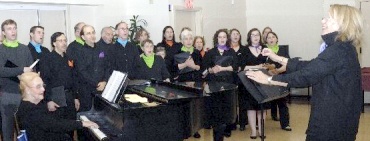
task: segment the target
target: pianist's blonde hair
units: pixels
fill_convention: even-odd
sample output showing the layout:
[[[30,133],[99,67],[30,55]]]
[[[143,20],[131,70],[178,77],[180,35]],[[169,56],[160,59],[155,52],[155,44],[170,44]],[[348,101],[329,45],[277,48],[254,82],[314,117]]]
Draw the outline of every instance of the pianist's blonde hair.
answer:
[[[38,78],[41,76],[37,73],[33,72],[27,72],[23,73],[23,74],[19,76],[20,83],[19,86],[22,96],[23,99],[25,96],[25,91],[26,87],[30,85],[32,81],[36,78]]]

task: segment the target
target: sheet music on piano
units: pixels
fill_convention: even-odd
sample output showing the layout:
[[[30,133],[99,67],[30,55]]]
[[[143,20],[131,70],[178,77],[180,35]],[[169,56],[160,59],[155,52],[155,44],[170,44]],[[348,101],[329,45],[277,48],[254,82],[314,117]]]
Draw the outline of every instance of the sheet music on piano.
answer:
[[[127,80],[127,73],[123,73],[119,71],[114,70],[112,74],[109,79],[105,89],[104,90],[101,96],[107,100],[112,103],[116,103],[119,99],[121,95],[121,90],[124,85],[124,90],[127,85],[126,78]]]
[[[101,141],[107,141],[108,139],[108,138],[100,129],[96,128],[89,128],[97,138]],[[82,121],[90,121],[86,116],[82,115],[80,117],[81,122]]]

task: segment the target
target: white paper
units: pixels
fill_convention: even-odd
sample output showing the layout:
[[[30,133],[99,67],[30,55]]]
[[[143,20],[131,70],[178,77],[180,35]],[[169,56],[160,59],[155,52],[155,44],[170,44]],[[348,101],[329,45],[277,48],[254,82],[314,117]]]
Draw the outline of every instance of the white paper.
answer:
[[[117,71],[113,71],[112,75],[111,75],[105,88],[101,96],[110,102],[114,103],[117,98],[119,94],[125,79],[126,79],[127,75],[124,73]]]
[[[39,61],[39,59],[37,59],[34,63],[30,65],[30,67],[32,70],[35,65],[36,67],[36,65]]]

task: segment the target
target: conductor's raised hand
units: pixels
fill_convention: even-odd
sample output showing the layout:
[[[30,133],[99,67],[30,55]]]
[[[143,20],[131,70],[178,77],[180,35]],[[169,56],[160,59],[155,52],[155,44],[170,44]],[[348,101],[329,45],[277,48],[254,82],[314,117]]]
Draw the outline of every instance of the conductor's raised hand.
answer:
[[[263,56],[266,56],[271,57],[269,56],[275,54],[272,50],[268,48],[264,48],[261,53]]]
[[[279,62],[281,58],[279,57],[281,56],[276,55],[272,50],[268,48],[264,48],[261,53],[263,56],[267,56],[269,58],[273,61],[275,62]]]

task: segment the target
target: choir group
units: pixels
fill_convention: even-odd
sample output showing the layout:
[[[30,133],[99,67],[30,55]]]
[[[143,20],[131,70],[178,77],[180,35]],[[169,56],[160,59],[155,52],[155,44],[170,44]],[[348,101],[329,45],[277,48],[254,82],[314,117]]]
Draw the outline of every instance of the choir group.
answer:
[[[258,82],[279,85],[279,81],[287,83],[293,87],[311,84],[316,85],[321,78],[328,77],[319,88],[324,89],[331,86],[331,77],[329,73],[340,67],[333,68],[326,73],[316,70],[324,68],[314,68],[315,63],[319,66],[332,56],[323,56],[327,52],[331,51],[334,39],[353,40],[344,36],[337,37],[338,32],[345,29],[340,28],[334,32],[323,35],[327,48],[318,58],[310,63],[295,63],[299,60],[289,59],[288,47],[279,45],[278,36],[271,28],[267,27],[261,31],[256,28],[252,28],[245,37],[248,44],[242,45],[242,37],[238,29],[219,29],[214,34],[212,48],[206,48],[204,38],[200,36],[195,36],[190,28],[184,27],[179,34],[180,43],[175,40],[175,30],[170,26],[163,27],[162,42],[154,44],[148,31],[142,28],[136,33],[134,41],[129,40],[129,28],[127,23],[123,22],[117,23],[114,29],[110,27],[104,27],[101,31],[101,39],[96,43],[96,31],[94,27],[83,22],[78,23],[74,26],[75,40],[67,45],[67,36],[61,32],[56,32],[50,37],[44,38],[44,28],[40,26],[33,26],[30,30],[30,41],[27,46],[17,41],[17,24],[14,20],[8,19],[1,24],[3,39],[0,46],[0,81],[1,101],[0,108],[2,120],[2,136],[4,141],[12,140],[15,112],[21,128],[27,131],[29,140],[73,140],[74,131],[83,127],[98,127],[97,123],[76,121],[76,112],[87,111],[91,109],[93,96],[100,91],[104,90],[108,79],[113,70],[127,72],[130,79],[143,79],[172,82],[195,81],[221,81],[238,85],[238,101],[239,109],[237,122],[226,126],[221,138],[231,136],[231,131],[236,129],[239,123],[239,130],[243,131],[248,124],[251,130],[250,137],[252,139],[267,137],[261,133],[261,124],[265,119],[266,113],[260,113],[261,107],[241,83],[237,76],[238,72],[252,68],[267,69],[270,77],[264,81],[258,79],[264,75],[247,72],[248,77]],[[284,97],[264,105],[265,110],[271,108],[271,115],[273,120],[280,121],[281,129],[292,132],[289,122],[289,111]],[[339,13],[329,14],[334,18],[338,18],[342,8],[347,6],[331,7]],[[45,39],[50,39],[52,50],[50,51],[42,45]],[[65,94],[65,103],[57,101],[55,97],[60,93]],[[285,74],[288,69],[297,69],[300,73]],[[40,60],[36,66],[31,69],[30,65],[36,60]],[[220,58],[228,58],[227,63],[219,62]],[[320,110],[324,104],[318,102],[319,107],[312,107]],[[310,129],[317,128],[310,120]],[[314,131],[308,130],[308,135],[316,135]],[[198,138],[202,136],[195,132],[194,137]],[[312,115],[322,118],[324,115]],[[279,118],[277,114],[277,106],[279,110]],[[320,89],[318,94],[324,94]],[[313,98],[314,102],[321,101]],[[321,100],[327,98],[322,95]],[[342,28],[341,22],[337,25]],[[305,71],[299,71],[302,67]],[[325,111],[331,113],[337,111]],[[329,122],[327,126],[332,126]]]

